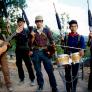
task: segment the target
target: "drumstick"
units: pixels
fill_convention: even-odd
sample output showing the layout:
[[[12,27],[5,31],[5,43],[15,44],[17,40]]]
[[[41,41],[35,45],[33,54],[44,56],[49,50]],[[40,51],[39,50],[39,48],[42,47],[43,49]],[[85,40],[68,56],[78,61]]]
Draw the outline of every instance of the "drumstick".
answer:
[[[73,47],[61,45],[57,45],[55,46],[60,46],[66,48],[78,49],[79,50],[83,48],[80,48]],[[85,50],[84,48],[83,50]]]

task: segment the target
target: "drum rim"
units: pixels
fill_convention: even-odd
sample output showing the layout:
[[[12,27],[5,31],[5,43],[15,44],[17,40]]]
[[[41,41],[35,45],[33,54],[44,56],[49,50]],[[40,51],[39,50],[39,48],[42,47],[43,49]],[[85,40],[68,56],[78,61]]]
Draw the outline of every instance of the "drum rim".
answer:
[[[79,52],[75,52],[75,53],[70,54],[72,55],[76,55],[77,54],[78,56]]]
[[[68,56],[69,58],[69,55],[67,54],[62,54],[58,55],[58,57],[63,56]]]

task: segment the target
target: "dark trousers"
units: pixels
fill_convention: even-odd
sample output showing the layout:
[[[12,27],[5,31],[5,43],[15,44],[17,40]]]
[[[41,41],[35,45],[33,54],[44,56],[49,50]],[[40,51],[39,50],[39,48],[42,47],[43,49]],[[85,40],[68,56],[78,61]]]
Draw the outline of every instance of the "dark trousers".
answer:
[[[28,54],[28,51],[24,50],[16,50],[16,63],[18,70],[19,77],[22,82],[24,79],[25,78],[23,69],[22,64],[22,60],[24,60],[26,66],[28,71],[30,80],[33,81],[35,78],[34,73],[32,68],[32,64],[30,58]]]
[[[92,90],[92,48],[90,49],[91,53],[90,64],[90,72],[88,84],[88,90]]]
[[[78,72],[79,67],[79,63],[75,63],[77,64],[72,64],[71,66],[69,65],[65,67],[65,74],[66,84],[66,88],[67,92],[76,92],[76,87],[78,79],[78,77],[76,77]],[[72,77],[71,74],[71,70],[72,72]],[[73,81],[73,82],[70,81],[74,80]]]
[[[51,63],[51,59],[50,59],[46,56],[44,55],[43,51],[41,51],[37,50],[33,52],[32,59],[34,66],[34,67],[36,71],[37,81],[39,86],[43,86],[44,82],[43,75],[41,71],[41,62],[42,62],[46,71],[48,75],[50,84],[52,88],[56,88],[57,84],[56,83],[55,77],[53,72],[53,68]]]

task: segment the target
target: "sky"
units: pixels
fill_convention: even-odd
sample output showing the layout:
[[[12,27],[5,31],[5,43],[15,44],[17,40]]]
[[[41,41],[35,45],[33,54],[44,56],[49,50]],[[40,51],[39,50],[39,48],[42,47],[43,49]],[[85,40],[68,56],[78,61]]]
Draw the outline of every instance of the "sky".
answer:
[[[27,16],[30,22],[30,25],[35,25],[35,16],[40,15],[42,15],[44,19],[44,25],[46,25],[52,29],[50,30],[54,30],[54,32],[59,34],[59,30],[58,29],[56,20],[55,16],[55,12],[53,4],[54,1],[56,8],[56,9],[60,17],[60,14],[64,13],[64,12],[69,15],[70,19],[70,20],[74,19],[78,21],[78,30],[79,34],[87,36],[89,34],[88,19],[88,14],[87,16],[88,12],[87,14],[88,9],[87,0],[26,0],[27,6],[25,9]],[[92,13],[92,0],[89,0],[89,6],[91,7],[89,7]],[[69,30],[66,30],[66,32],[69,32]]]

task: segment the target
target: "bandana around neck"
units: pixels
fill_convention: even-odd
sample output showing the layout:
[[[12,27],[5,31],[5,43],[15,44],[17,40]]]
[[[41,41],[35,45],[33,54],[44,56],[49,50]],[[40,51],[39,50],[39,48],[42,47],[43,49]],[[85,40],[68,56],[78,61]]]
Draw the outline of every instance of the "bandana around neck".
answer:
[[[80,35],[76,32],[77,33],[72,32],[68,34],[70,35],[68,36],[77,36]]]

